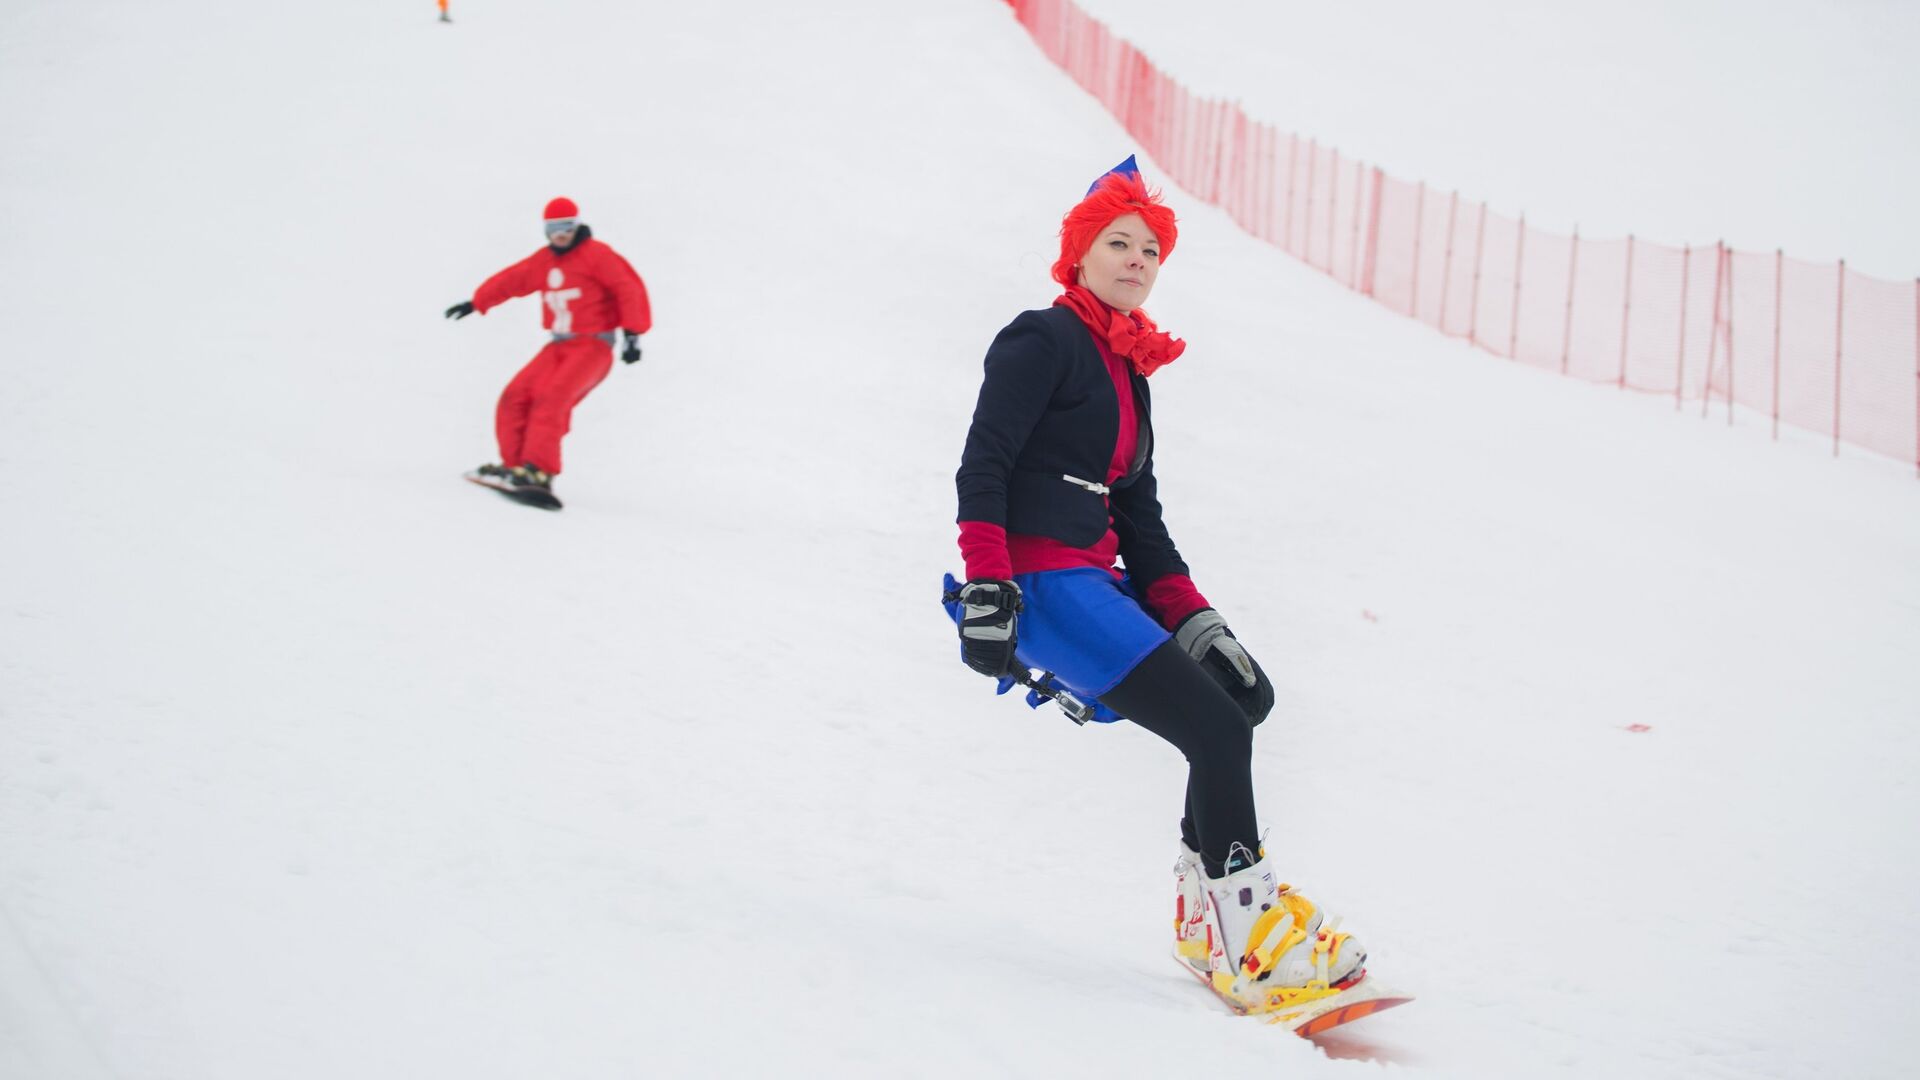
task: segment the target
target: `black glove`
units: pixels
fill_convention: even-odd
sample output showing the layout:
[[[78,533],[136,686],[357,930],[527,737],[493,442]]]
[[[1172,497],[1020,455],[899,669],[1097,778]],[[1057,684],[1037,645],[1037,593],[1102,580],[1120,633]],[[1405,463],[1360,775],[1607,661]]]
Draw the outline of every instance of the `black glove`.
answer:
[[[470,301],[462,301],[446,309],[445,317],[452,320],[459,320],[475,312],[475,305]]]
[[[951,595],[963,606],[959,627],[962,658],[968,667],[980,673],[997,678],[1008,675],[1014,661],[1017,613],[1022,609],[1021,589],[1011,581],[983,578],[970,580]]]
[[[1221,615],[1214,608],[1203,608],[1182,620],[1175,631],[1175,642],[1201,665],[1241,708],[1251,726],[1257,726],[1267,718],[1275,703],[1274,689],[1264,672],[1235,637]]]
[[[642,353],[639,334],[632,331],[622,331],[626,335],[624,348],[621,354],[622,361],[627,364],[633,364],[640,361]]]

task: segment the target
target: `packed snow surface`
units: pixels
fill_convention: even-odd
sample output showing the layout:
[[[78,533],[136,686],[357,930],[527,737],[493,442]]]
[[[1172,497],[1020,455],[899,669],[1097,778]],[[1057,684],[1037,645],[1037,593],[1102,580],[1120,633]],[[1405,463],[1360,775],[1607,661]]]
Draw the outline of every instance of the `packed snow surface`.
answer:
[[[1078,729],[962,668],[936,585],[957,564],[951,482],[988,341],[1018,310],[1049,304],[1057,220],[1096,174],[1138,148],[989,0],[784,4],[457,0],[448,26],[429,4],[13,0],[0,19],[0,499],[0,1076],[54,1080],[805,1076],[1213,1076],[1896,1077],[1920,1051],[1905,990],[1919,980],[1920,488],[1912,468],[1826,443],[1510,365],[1392,314],[1248,237],[1176,187],[1182,232],[1149,307],[1190,349],[1155,378],[1157,465],[1168,521],[1202,588],[1276,680],[1280,703],[1254,744],[1262,816],[1279,869],[1369,942],[1374,974],[1420,1000],[1313,1042],[1228,1014],[1169,957],[1180,756],[1131,724]],[[639,366],[619,368],[576,412],[557,515],[524,510],[457,478],[490,456],[493,397],[540,343],[534,299],[452,325],[439,312],[540,242],[539,207],[561,193],[647,277],[658,321]],[[1231,10],[1149,26],[1116,1],[1093,7],[1191,81],[1178,58],[1232,28]]]

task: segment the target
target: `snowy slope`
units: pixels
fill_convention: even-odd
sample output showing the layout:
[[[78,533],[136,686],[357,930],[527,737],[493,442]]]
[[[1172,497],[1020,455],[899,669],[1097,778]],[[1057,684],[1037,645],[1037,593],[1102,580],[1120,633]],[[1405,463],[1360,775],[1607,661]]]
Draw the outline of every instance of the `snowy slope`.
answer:
[[[1226,1015],[1165,955],[1179,758],[1137,728],[1083,729],[1001,698],[957,663],[934,585],[953,564],[951,479],[987,340],[1020,308],[1045,304],[1058,214],[1131,145],[992,2],[686,5],[458,0],[452,27],[432,23],[432,5],[16,2],[1,20],[0,155],[0,500],[0,1077],[122,1078],[1172,1074],[1211,1054],[1228,1068],[1346,1077],[1386,1061],[1423,1076],[1896,1076],[1919,1047],[1895,996],[1834,1012],[1832,987],[1908,984],[1920,971],[1908,925],[1915,893],[1920,507],[1910,471],[1522,370],[1408,325],[1247,238],[1174,190],[1184,229],[1151,308],[1191,349],[1155,379],[1163,495],[1197,580],[1279,681],[1280,706],[1255,746],[1263,811],[1286,872],[1368,937],[1377,968],[1422,1001],[1311,1045]],[[449,326],[438,311],[538,243],[538,207],[562,192],[647,276],[659,321],[641,366],[617,371],[576,414],[560,515],[526,513],[454,479],[489,454],[492,398],[539,342],[531,301]]]

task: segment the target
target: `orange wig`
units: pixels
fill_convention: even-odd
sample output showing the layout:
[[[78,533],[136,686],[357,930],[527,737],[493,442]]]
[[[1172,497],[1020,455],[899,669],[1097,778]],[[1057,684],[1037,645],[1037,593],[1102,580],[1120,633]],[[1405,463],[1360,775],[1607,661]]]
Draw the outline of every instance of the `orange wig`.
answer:
[[[1174,212],[1162,203],[1160,192],[1148,188],[1137,173],[1115,171],[1105,175],[1088,195],[1064,216],[1060,230],[1060,256],[1052,268],[1052,278],[1063,286],[1076,284],[1078,263],[1101,233],[1112,221],[1129,213],[1138,214],[1159,241],[1161,262],[1169,256],[1177,241],[1177,226]]]

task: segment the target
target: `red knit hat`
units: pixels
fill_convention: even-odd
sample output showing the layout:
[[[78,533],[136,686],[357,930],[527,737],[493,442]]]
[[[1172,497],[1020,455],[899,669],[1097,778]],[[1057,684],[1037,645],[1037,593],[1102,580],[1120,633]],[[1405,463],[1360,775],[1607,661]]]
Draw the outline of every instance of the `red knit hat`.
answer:
[[[564,197],[559,197],[551,200],[546,206],[543,213],[543,220],[576,219],[580,215],[577,206],[571,199]]]
[[[1161,202],[1160,192],[1148,188],[1136,172],[1114,171],[1103,176],[1085,198],[1064,216],[1060,231],[1060,256],[1052,268],[1052,278],[1063,286],[1075,285],[1077,265],[1103,229],[1117,218],[1130,213],[1138,214],[1160,242],[1160,260],[1164,263],[1176,244],[1178,231],[1174,213]]]

